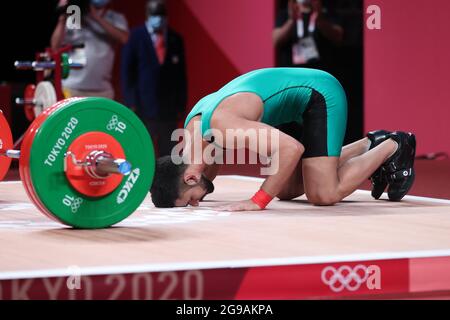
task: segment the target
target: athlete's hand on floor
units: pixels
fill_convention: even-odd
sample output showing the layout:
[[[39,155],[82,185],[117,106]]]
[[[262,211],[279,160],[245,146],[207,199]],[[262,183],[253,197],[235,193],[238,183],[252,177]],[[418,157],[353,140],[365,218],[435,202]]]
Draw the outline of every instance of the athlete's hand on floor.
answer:
[[[251,200],[244,200],[246,201],[241,201],[235,202],[222,206],[217,209],[220,211],[234,211],[232,212],[239,211],[258,211],[263,210]]]

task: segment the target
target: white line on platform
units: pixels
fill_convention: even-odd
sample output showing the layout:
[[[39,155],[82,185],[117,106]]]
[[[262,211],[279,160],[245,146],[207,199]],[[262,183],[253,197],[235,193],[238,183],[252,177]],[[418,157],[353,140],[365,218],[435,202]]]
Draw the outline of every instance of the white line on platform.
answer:
[[[394,252],[367,253],[343,255],[317,256],[284,258],[261,259],[245,260],[239,260],[212,262],[199,262],[176,263],[154,264],[128,265],[123,265],[99,267],[79,267],[80,274],[86,276],[142,273],[198,270],[240,268],[265,267],[271,267],[293,265],[332,264],[350,262],[357,262],[421,258],[450,257],[450,250],[434,250]],[[23,279],[55,277],[68,277],[72,275],[72,269],[69,268],[65,269],[50,269],[40,270],[22,271],[0,272],[0,280]]]
[[[20,184],[23,182],[19,181],[2,181],[1,184]]]

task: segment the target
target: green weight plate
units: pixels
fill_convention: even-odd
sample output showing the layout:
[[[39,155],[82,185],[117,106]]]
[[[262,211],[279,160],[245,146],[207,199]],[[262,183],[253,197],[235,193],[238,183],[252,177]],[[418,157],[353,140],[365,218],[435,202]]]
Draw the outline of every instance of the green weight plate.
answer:
[[[69,77],[70,71],[69,55],[67,53],[63,53],[61,56],[62,72],[62,77],[63,79],[67,79]]]
[[[151,139],[146,128],[136,115],[129,109],[111,100],[100,98],[88,98],[71,102],[52,113],[40,127],[34,138],[30,153],[30,179],[37,196],[45,207],[62,222],[75,228],[92,229],[108,227],[122,221],[135,211],[147,195],[153,179],[155,167],[155,160],[154,151]],[[81,135],[93,131],[107,133],[116,139],[122,147],[125,153],[126,160],[130,162],[133,168],[131,174],[123,178],[121,184],[111,193],[102,197],[94,198],[83,195],[72,188],[64,173],[64,156],[65,152],[74,140]]]

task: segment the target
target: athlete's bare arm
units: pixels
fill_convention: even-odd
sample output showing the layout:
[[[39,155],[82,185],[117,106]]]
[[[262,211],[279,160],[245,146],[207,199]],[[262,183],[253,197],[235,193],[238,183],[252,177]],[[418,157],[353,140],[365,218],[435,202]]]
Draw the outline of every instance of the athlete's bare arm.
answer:
[[[246,148],[257,153],[262,152],[258,149],[260,136],[257,134],[258,143],[251,143],[249,136],[245,132],[248,130],[254,130],[258,132],[265,129],[269,134],[266,135],[266,140],[267,150],[271,159],[271,166],[278,169],[266,179],[261,187],[266,193],[274,197],[280,193],[297,166],[305,147],[293,138],[266,124],[259,122],[262,116],[263,110],[263,104],[259,97],[250,93],[239,93],[224,100],[218,107],[214,113],[211,120],[211,128],[221,131],[224,141],[215,141],[219,144],[222,143],[224,148],[227,146],[227,140],[226,130],[237,129],[235,139],[244,139]],[[252,200],[245,200],[228,205],[221,209],[234,211],[239,210],[261,210]],[[270,132],[276,130],[279,138],[272,141]]]

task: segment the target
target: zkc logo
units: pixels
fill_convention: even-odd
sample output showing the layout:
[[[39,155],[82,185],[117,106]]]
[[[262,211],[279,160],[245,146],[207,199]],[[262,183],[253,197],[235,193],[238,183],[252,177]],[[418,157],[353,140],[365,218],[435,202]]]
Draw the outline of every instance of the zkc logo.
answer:
[[[370,290],[381,290],[381,271],[379,266],[373,265],[367,266],[360,264],[353,267],[347,265],[343,265],[337,268],[330,266],[323,269],[321,275],[322,282],[330,288],[333,292],[338,293],[342,292],[345,290],[352,292],[356,291],[364,285]]]

